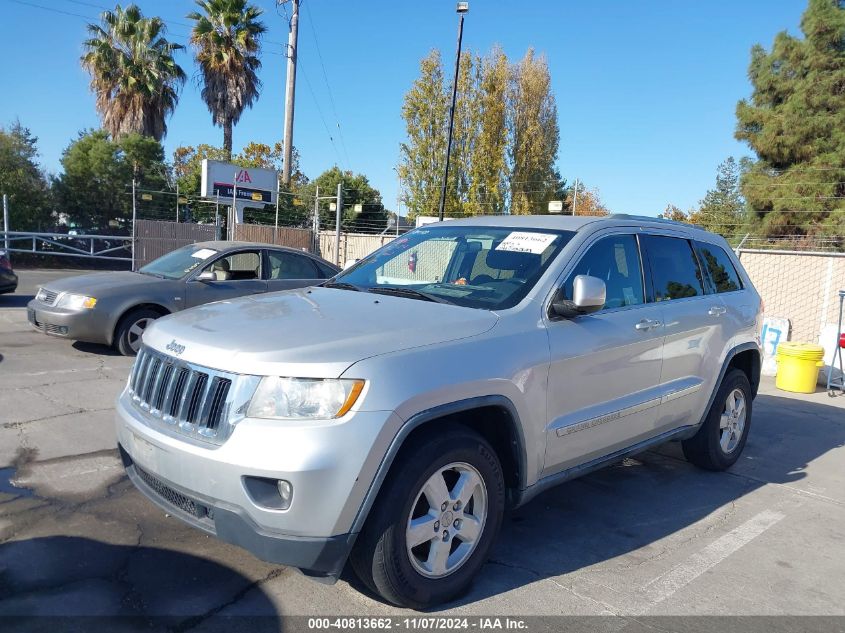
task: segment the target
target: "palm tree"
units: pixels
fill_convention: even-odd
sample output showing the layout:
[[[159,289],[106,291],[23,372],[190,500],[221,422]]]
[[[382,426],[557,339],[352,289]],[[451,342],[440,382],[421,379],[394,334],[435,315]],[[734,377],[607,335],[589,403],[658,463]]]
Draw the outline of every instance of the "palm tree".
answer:
[[[232,128],[239,120],[246,107],[251,107],[259,95],[261,83],[256,73],[261,64],[258,56],[260,49],[260,37],[267,29],[257,18],[263,13],[260,8],[247,4],[247,0],[195,0],[203,12],[193,12],[186,17],[195,21],[190,40],[195,49],[195,55],[202,77],[203,86],[201,95],[211,113],[214,124],[222,127],[224,132],[224,148],[227,158],[231,161],[232,147]]]
[[[159,17],[145,18],[137,6],[132,3],[124,9],[119,5],[112,11],[106,11],[101,15],[102,25],[88,24],[89,39],[84,42],[85,52],[81,58],[82,65],[91,75],[90,87],[96,98],[96,107],[102,119],[103,126],[114,139],[134,132],[161,140],[167,132],[166,120],[176,107],[179,89],[186,79],[185,74],[174,58],[174,53],[185,47],[169,42],[164,36],[166,29],[164,22]]]

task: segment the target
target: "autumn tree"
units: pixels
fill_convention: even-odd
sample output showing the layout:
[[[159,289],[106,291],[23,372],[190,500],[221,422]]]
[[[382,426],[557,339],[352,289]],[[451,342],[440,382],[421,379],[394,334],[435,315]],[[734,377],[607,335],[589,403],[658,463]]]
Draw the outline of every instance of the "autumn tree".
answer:
[[[841,234],[845,229],[845,84],[845,3],[841,0],[811,0],[801,20],[802,39],[784,32],[777,34],[770,52],[758,44],[752,49],[749,76],[753,89],[751,99],[738,102],[736,138],[747,142],[759,158],[742,178],[741,189],[764,235],[798,235],[828,232]]]
[[[601,200],[599,192],[597,188],[587,188],[581,181],[577,185],[577,197],[575,194],[575,187],[569,188],[566,206],[571,214],[581,216],[608,216],[610,212]]]
[[[512,68],[508,98],[509,115],[508,120],[509,139],[511,214],[544,213],[558,186],[559,176],[555,167],[559,144],[559,131],[555,98],[551,90],[551,79],[547,62],[544,56],[536,56],[533,50],[529,50],[520,62]]]
[[[471,215],[482,214],[500,214],[504,212],[507,199],[507,137],[505,133],[507,121],[507,92],[509,69],[507,58],[501,48],[495,47],[490,54],[478,60],[477,82],[477,133],[468,170],[469,183],[467,213]]]
[[[442,63],[439,51],[433,50],[420,62],[420,77],[415,81],[405,97],[402,109],[402,116],[406,123],[407,139],[400,147],[400,158],[399,173],[403,183],[405,203],[411,217],[418,215],[433,215],[437,213],[445,158],[446,140],[445,128],[448,115],[448,97],[445,90]]]

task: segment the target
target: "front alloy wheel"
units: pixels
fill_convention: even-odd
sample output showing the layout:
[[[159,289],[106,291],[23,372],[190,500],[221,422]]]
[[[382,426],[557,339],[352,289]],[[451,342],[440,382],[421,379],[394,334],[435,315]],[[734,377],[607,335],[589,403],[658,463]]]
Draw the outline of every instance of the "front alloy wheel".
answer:
[[[351,554],[350,561],[358,577],[374,592],[395,605],[419,609],[452,600],[466,590],[485,562],[500,527],[504,510],[505,488],[501,466],[497,454],[486,440],[468,428],[458,426],[446,430],[433,422],[426,435],[417,436],[402,450],[392,466],[384,485]]]
[[[466,463],[450,463],[432,474],[418,495],[407,523],[405,540],[410,561],[416,570],[424,576],[431,578],[441,578],[454,572],[469,559],[479,541],[487,515],[487,491],[482,477],[474,467]]]

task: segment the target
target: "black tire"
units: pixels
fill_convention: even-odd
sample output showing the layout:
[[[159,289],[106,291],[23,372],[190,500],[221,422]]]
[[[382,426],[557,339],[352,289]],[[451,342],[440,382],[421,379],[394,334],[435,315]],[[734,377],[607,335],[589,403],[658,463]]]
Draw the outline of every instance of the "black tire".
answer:
[[[421,609],[456,598],[467,590],[472,580],[486,561],[501,525],[505,501],[505,486],[500,463],[495,452],[485,440],[468,428],[454,429],[432,434],[398,456],[350,556],[352,566],[357,576],[375,593],[397,606]],[[411,561],[413,554],[407,550],[406,529],[411,513],[419,507],[423,486],[438,472],[451,464],[469,464],[480,477],[486,490],[486,515],[480,535],[462,563],[443,577],[433,578],[423,575]],[[460,528],[452,533],[452,538],[460,545]],[[439,545],[433,542],[420,544],[424,548]],[[437,523],[448,514],[452,513],[444,510]]]
[[[157,311],[145,308],[139,308],[129,312],[122,317],[115,331],[114,346],[119,352],[125,356],[135,356],[137,352],[136,346],[140,341],[140,335],[138,335],[136,326],[144,325],[140,329],[145,329],[151,321],[160,318],[162,315]]]
[[[683,451],[687,460],[701,468],[714,471],[723,471],[733,465],[739,457],[746,443],[751,424],[753,402],[751,385],[745,373],[738,369],[733,369],[726,374],[718,390],[705,420],[695,436],[682,442]],[[720,423],[729,396],[735,390],[741,391],[744,398],[745,413],[744,424],[740,434],[734,434],[738,439],[735,445],[727,452],[721,443],[722,433]]]

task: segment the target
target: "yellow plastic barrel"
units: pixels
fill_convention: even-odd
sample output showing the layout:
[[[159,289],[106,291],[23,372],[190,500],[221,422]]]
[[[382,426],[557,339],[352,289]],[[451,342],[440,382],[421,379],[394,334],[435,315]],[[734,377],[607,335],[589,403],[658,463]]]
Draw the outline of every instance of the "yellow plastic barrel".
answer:
[[[824,364],[824,348],[815,344],[792,342],[783,342],[778,345],[776,354],[777,364],[776,387],[782,390],[800,393],[811,393],[816,392],[819,370]]]

